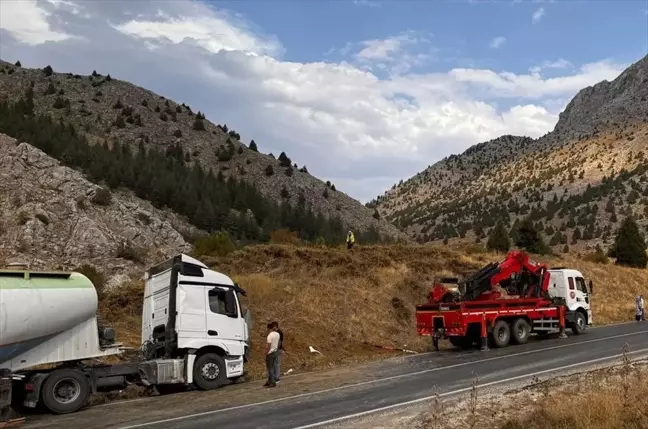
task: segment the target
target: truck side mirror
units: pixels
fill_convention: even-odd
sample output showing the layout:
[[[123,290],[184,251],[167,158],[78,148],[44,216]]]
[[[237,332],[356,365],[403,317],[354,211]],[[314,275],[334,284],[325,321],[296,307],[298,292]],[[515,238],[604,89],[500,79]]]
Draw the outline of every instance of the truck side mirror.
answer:
[[[593,282],[591,279],[589,282],[589,293],[592,294],[593,294]]]
[[[236,302],[235,293],[233,290],[229,289],[225,294],[225,311],[227,316],[235,318],[238,317],[238,314]]]

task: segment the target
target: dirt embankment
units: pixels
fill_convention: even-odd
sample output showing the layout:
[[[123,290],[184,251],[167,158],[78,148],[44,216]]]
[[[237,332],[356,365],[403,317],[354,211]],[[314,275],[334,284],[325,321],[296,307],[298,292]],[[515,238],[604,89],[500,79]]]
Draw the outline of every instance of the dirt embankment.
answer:
[[[428,339],[416,336],[414,306],[425,301],[435,276],[464,275],[488,263],[501,259],[502,255],[483,252],[473,247],[464,250],[441,246],[399,245],[381,246],[359,246],[351,251],[339,248],[280,245],[260,245],[247,247],[223,257],[200,257],[206,264],[233,277],[249,293],[245,303],[253,314],[251,376],[260,378],[264,373],[263,348],[267,321],[277,320],[285,333],[287,353],[283,359],[282,370],[293,369],[300,372],[395,355],[371,345],[395,346],[423,352],[429,345]],[[562,259],[535,257],[551,266],[565,266],[577,268],[594,281],[595,289],[592,301],[596,325],[631,320],[634,313],[634,296],[648,286],[648,271],[617,267],[612,264],[596,264],[567,256]],[[133,347],[140,345],[142,281],[133,281],[101,294],[101,315],[117,330],[118,339]],[[309,353],[309,345],[320,351],[322,355]]]

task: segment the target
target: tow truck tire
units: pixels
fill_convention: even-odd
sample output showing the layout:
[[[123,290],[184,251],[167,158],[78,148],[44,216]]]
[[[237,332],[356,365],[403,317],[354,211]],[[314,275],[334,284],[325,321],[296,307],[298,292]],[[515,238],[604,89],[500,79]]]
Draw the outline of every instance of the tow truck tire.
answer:
[[[195,359],[193,376],[195,385],[202,390],[210,390],[218,388],[224,385],[227,382],[225,364],[223,358],[217,354],[213,353],[206,353]]]
[[[585,315],[581,312],[577,310],[575,317],[575,321],[571,324],[571,329],[574,335],[578,335],[583,334],[586,328],[586,319]]]
[[[54,371],[46,378],[41,390],[42,400],[45,407],[53,413],[58,414],[65,414],[75,412],[84,406],[87,402],[90,392],[90,386],[87,378],[81,371],[74,369],[60,369]]]
[[[510,342],[511,338],[511,330],[509,325],[505,320],[500,320],[495,323],[493,330],[492,335],[493,344],[498,348],[502,348],[508,346]]]
[[[521,345],[527,343],[529,338],[531,328],[529,324],[526,320],[522,318],[518,318],[512,323],[511,330],[511,339],[514,344]]]

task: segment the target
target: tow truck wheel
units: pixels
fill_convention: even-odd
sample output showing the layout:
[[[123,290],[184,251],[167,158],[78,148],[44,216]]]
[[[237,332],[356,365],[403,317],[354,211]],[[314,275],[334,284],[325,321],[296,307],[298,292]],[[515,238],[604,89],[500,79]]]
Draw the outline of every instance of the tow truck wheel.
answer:
[[[85,405],[90,393],[90,388],[89,383],[86,377],[81,371],[74,369],[60,369],[52,372],[46,379],[42,388],[42,399],[43,403],[47,409],[56,414],[63,414],[75,412]]]
[[[226,376],[224,360],[218,355],[214,353],[206,353],[196,358],[194,365],[194,373],[193,371],[194,382],[201,390],[209,390],[218,388],[225,384],[227,379]]]
[[[528,341],[530,332],[530,325],[526,320],[522,318],[517,318],[513,323],[511,329],[511,338],[514,343],[519,345],[524,344]]]
[[[577,310],[575,320],[572,325],[571,328],[572,332],[576,335],[580,335],[581,334],[585,331],[586,327],[586,321],[585,317],[583,313]]]
[[[511,338],[511,332],[509,324],[505,320],[500,320],[495,323],[492,334],[493,344],[494,342],[495,347],[500,348],[508,346]]]

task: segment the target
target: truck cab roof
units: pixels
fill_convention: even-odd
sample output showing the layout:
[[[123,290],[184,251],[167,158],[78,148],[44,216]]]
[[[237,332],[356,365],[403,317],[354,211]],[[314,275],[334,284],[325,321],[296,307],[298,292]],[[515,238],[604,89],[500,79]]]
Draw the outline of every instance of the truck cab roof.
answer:
[[[554,269],[549,269],[548,272],[551,273],[562,273],[569,277],[584,277],[582,273],[579,271],[574,269],[560,268],[556,268]]]

